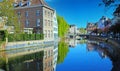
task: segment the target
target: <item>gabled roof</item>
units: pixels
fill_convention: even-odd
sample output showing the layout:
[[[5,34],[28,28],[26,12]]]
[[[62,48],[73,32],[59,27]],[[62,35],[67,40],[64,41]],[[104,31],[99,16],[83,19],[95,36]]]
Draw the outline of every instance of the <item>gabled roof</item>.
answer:
[[[31,3],[30,7],[31,6],[36,5],[40,5],[44,7],[48,8],[52,10],[55,10],[53,9],[49,6],[48,5],[44,0],[15,0],[15,3],[13,3],[17,5],[14,7],[19,7],[19,3],[22,2],[23,5],[20,7],[24,7],[27,6],[27,1],[30,1]]]

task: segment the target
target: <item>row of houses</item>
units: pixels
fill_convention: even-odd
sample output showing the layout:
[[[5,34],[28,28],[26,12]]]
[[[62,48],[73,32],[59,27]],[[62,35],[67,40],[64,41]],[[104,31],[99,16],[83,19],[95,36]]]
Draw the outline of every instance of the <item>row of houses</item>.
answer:
[[[107,17],[103,16],[100,18],[98,22],[94,23],[92,23],[88,22],[86,27],[87,33],[87,34],[91,34],[93,32],[97,29],[98,29],[104,32],[107,30],[113,25],[119,22],[120,22],[120,4],[116,9],[113,14],[114,17],[111,19]]]

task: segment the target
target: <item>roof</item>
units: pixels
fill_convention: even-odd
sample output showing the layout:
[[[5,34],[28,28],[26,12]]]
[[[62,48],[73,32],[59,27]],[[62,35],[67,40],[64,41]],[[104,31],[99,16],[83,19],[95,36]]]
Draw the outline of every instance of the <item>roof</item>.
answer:
[[[20,7],[19,4],[21,1],[22,5],[21,7],[23,7],[27,6],[27,2],[30,1],[31,2],[30,6],[39,5],[43,6],[44,7],[48,8],[52,10],[55,10],[53,9],[49,6],[48,5],[44,0],[21,0],[23,1],[19,0],[15,0],[14,5],[15,3],[15,7]]]

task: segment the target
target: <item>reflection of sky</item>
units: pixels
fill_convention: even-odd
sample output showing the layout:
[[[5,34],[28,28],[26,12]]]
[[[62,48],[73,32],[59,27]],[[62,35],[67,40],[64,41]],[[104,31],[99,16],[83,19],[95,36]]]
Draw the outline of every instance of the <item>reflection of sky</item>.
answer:
[[[74,48],[70,48],[70,50],[67,56],[64,61],[64,63],[57,65],[57,70],[55,71],[110,71],[112,68],[112,64],[110,60],[108,58],[102,59],[97,52],[88,52],[86,48],[86,44],[80,44],[75,47],[77,48],[72,49]]]

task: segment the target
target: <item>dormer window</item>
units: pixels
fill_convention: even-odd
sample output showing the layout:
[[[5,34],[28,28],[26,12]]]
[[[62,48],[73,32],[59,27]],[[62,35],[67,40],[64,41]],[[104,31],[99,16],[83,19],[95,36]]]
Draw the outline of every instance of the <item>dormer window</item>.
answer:
[[[16,7],[18,5],[15,3],[13,3],[13,6]]]
[[[30,6],[31,4],[30,0],[27,1],[27,6]]]
[[[23,5],[21,0],[19,3],[20,8],[22,5]]]

